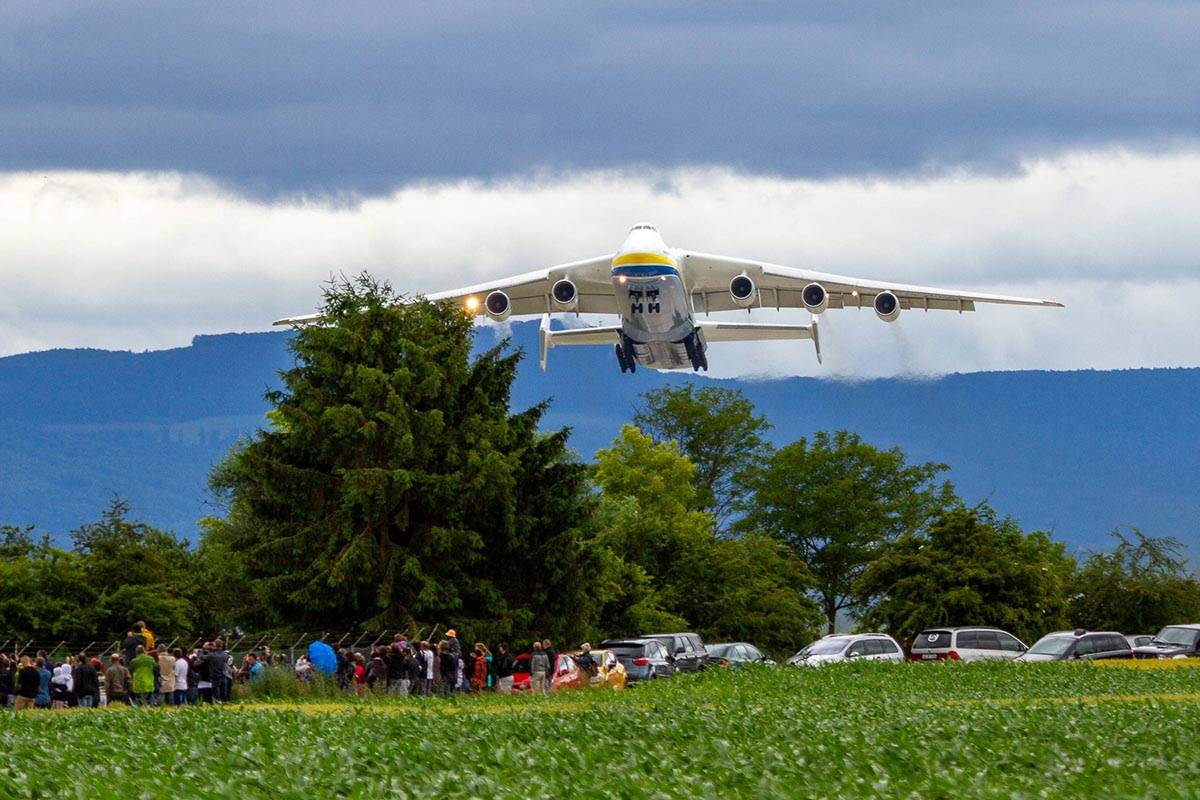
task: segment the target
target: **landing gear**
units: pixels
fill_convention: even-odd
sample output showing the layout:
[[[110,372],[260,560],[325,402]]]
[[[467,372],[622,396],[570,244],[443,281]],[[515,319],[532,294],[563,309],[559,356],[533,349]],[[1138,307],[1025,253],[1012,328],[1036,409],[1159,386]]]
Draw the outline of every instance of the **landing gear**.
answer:
[[[635,373],[637,364],[632,341],[627,337],[622,336],[622,344],[615,345],[615,354],[619,364],[622,373],[628,372]]]
[[[699,339],[697,332],[694,331],[686,337],[683,342],[685,350],[694,371],[698,371],[702,369],[707,372],[708,370],[708,364],[705,350]]]

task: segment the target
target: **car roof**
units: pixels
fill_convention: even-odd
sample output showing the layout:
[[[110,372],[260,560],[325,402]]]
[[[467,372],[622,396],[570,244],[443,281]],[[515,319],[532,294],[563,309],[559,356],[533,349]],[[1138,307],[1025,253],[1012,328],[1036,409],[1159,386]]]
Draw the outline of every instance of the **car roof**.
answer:
[[[695,636],[699,639],[698,634],[692,632],[677,632],[673,633],[657,633],[647,634],[640,638],[653,638],[669,636]]]
[[[1112,635],[1124,638],[1126,635],[1115,631],[1098,631],[1077,629],[1068,631],[1057,631],[1046,634],[1046,636],[1071,636],[1075,638],[1081,638],[1088,635]]]
[[[1164,626],[1162,627],[1180,628],[1196,630],[1200,630],[1200,623],[1187,623],[1183,624],[1173,624]]]
[[[892,637],[888,634],[876,632],[867,632],[863,633],[840,633],[828,634],[822,637],[822,640],[837,639],[843,639],[850,640],[868,638],[884,638],[891,639]]]
[[[615,639],[604,640],[601,644],[601,648],[608,648],[629,645],[661,644],[658,640],[651,637],[633,637],[635,638]]]
[[[987,630],[991,631],[1008,632],[1000,628],[992,626],[974,625],[967,625],[965,626],[931,626],[921,631],[922,633],[933,630],[953,632],[968,630]]]
[[[736,642],[714,642],[706,643],[706,647],[725,647],[739,645],[743,645],[754,646],[750,642],[738,641]]]

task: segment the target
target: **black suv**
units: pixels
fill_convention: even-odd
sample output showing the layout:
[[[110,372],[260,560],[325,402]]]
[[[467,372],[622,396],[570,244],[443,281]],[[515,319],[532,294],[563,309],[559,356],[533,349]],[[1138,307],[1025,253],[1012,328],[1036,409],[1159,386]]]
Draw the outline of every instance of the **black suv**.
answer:
[[[1128,659],[1133,657],[1133,652],[1124,636],[1114,632],[1091,632],[1081,629],[1070,631],[1055,632],[1044,636],[1025,652],[1014,659],[1021,662],[1058,661],[1072,659],[1097,660],[1104,659]]]
[[[1200,623],[1165,626],[1155,635],[1149,644],[1134,648],[1135,658],[1173,658],[1181,656],[1189,657],[1200,655]]]
[[[650,634],[643,637],[657,640],[665,646],[669,655],[673,658],[675,668],[680,672],[695,672],[704,668],[707,663],[707,650],[700,636],[690,632],[680,633]]]
[[[625,668],[628,682],[631,684],[654,678],[669,677],[676,672],[675,666],[670,658],[664,645],[656,639],[643,638],[611,639],[603,641],[599,648],[613,653]]]

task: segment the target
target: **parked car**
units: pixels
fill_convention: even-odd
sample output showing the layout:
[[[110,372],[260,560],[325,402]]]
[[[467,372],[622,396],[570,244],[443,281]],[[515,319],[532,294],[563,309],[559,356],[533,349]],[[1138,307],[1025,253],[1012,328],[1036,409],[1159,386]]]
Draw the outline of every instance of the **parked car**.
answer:
[[[817,666],[828,663],[862,659],[882,661],[904,661],[904,653],[896,641],[889,635],[878,633],[864,633],[862,634],[830,634],[808,645],[789,659],[787,663],[794,666]]]
[[[624,667],[626,672],[628,685],[632,685],[642,681],[674,675],[676,671],[676,662],[669,657],[666,647],[658,639],[650,638],[609,639],[601,643],[600,648],[612,652]]]
[[[668,653],[674,660],[676,671],[681,672],[695,672],[704,668],[707,663],[707,650],[700,636],[694,633],[680,633],[647,634],[644,638],[658,639],[666,648]]]
[[[1147,634],[1128,635],[1127,633],[1126,638],[1132,648],[1143,647],[1152,644],[1155,635]],[[1136,649],[1135,651],[1135,657],[1137,656]]]
[[[590,651],[595,667],[595,672],[588,677],[587,686],[609,688],[616,690],[624,689],[628,679],[626,669],[613,651],[607,650],[594,649]],[[570,653],[577,665],[580,652]],[[581,676],[588,674],[580,666]]]
[[[934,628],[923,631],[914,638],[909,654],[909,659],[915,661],[960,660],[966,662],[988,660],[1012,660],[1030,648],[1014,636],[997,628],[973,626]]]
[[[739,666],[750,663],[769,665],[775,666],[775,662],[767,657],[753,645],[745,642],[736,642],[734,643],[720,643],[707,645],[707,662],[709,666]]]
[[[1133,653],[1124,635],[1114,632],[1091,632],[1081,629],[1055,632],[1042,637],[1027,651],[1019,656],[1015,661],[1032,662],[1057,661],[1075,659],[1093,660],[1108,659],[1127,659],[1133,657]]]
[[[1187,657],[1200,655],[1200,624],[1183,624],[1163,627],[1148,644],[1135,648],[1134,655],[1138,658],[1164,658]]]
[[[556,659],[556,664],[550,675],[550,691],[568,688],[578,688],[584,685],[581,672],[571,657],[565,654],[557,654]],[[513,691],[518,692],[528,691],[532,689],[531,676],[529,669],[530,653],[522,653],[516,657],[513,676]]]

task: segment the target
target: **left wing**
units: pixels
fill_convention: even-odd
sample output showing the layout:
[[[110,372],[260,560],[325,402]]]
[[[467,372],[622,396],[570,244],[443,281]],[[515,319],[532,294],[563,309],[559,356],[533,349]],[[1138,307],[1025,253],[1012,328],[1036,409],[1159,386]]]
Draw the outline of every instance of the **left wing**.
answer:
[[[583,313],[615,314],[619,312],[611,282],[611,265],[613,254],[559,265],[506,278],[453,290],[425,295],[425,299],[433,301],[451,301],[461,304],[464,309],[476,316],[485,314],[484,302],[488,294],[498,290],[502,291],[510,298],[511,316],[530,316],[560,310],[553,307],[550,292],[555,283],[564,278],[574,282],[578,295],[578,301],[574,310]],[[273,325],[300,325],[317,323],[323,320],[323,315],[319,313],[276,320]]]
[[[745,259],[693,252],[683,251],[679,258],[692,280],[690,288],[696,311],[701,313],[738,309],[728,291],[729,280],[744,273],[754,281],[758,294],[754,307],[783,308],[805,308],[801,293],[809,283],[818,283],[828,292],[828,308],[872,308],[875,296],[888,290],[897,296],[901,309],[973,311],[976,303],[989,303],[1062,308],[1062,303],[1052,300],[960,291],[952,289],[884,282],[794,268]]]

